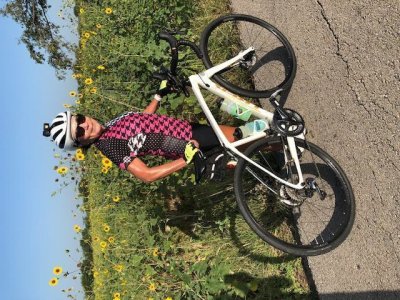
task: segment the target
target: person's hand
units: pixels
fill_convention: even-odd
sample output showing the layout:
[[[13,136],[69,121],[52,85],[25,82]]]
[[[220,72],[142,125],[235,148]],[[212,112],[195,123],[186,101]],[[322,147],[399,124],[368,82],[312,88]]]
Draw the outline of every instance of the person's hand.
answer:
[[[168,80],[162,80],[159,88],[156,93],[156,98],[159,102],[160,101],[162,97],[166,96],[166,95],[171,93],[175,91],[174,90],[169,83]]]
[[[186,164],[189,164],[193,159],[196,154],[199,150],[194,144],[192,141],[189,141],[186,145],[184,155],[185,153],[185,158]]]

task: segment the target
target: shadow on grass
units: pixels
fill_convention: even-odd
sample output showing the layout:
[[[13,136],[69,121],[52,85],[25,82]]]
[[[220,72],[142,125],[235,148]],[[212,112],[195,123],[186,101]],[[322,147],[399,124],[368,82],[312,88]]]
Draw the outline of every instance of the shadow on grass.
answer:
[[[247,299],[264,299],[262,300],[271,299],[319,299],[316,294],[311,292],[307,294],[288,291],[293,284],[288,278],[279,276],[273,276],[265,278],[261,278],[256,276],[253,276],[245,272],[239,272],[227,275],[223,278],[225,283],[231,285],[237,295],[238,296],[226,295],[222,295],[217,299],[229,300],[246,298]]]
[[[167,212],[165,217],[169,226],[173,226],[179,229],[180,231],[194,239],[199,239],[197,231],[206,231],[220,234],[223,236],[229,235],[233,245],[237,248],[240,255],[248,257],[255,261],[266,263],[278,264],[297,259],[297,257],[280,252],[261,240],[250,228],[244,220],[238,210],[233,189],[233,181],[232,174],[228,174],[227,178],[223,182],[213,183],[204,183],[198,186],[193,187],[188,194],[188,189],[183,189],[178,192],[180,202],[176,210]]]
[[[238,253],[238,257],[249,259],[255,263],[280,265],[284,266],[288,263],[298,259],[297,257],[280,252],[260,239],[249,227],[239,212],[234,195],[232,174],[229,174],[223,182],[211,183],[205,183],[189,188],[185,187],[179,188],[172,193],[167,193],[169,200],[173,202],[173,209],[167,209],[167,213],[160,207],[153,207],[153,213],[157,214],[164,219],[166,225],[176,227],[181,232],[195,240],[206,239],[211,235],[214,242],[216,236],[221,235],[223,245],[229,240],[229,248]],[[215,299],[317,299],[315,289],[310,274],[301,275],[303,271],[295,272],[289,276],[282,269],[283,273],[265,278],[250,275],[250,273],[240,272],[224,276],[224,282],[234,290]],[[311,290],[307,295],[304,289],[299,287],[297,295],[293,280],[299,280],[304,288],[306,280]],[[279,220],[277,220],[274,225],[279,227]],[[292,280],[290,276],[297,278]]]

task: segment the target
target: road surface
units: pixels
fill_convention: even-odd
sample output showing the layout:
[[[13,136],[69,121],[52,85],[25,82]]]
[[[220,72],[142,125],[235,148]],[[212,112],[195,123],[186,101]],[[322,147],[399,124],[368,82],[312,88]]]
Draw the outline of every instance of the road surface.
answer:
[[[356,219],[352,233],[342,245],[331,253],[309,259],[309,263],[320,299],[400,299],[400,161],[399,157],[400,139],[400,1],[392,0],[383,1],[355,0],[348,1],[302,0],[273,1],[269,0],[231,0],[233,12],[253,15],[261,18],[274,25],[287,36],[295,50],[298,62],[297,75],[286,105],[302,114],[306,122],[310,139],[336,158],[347,174],[353,186],[357,206]]]

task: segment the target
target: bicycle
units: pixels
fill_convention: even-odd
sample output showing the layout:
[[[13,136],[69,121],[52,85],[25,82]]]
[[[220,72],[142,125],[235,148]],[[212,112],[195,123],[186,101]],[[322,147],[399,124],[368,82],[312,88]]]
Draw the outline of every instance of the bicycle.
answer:
[[[292,46],[280,31],[268,23],[253,16],[235,14],[220,17],[209,24],[202,33],[199,47],[191,41],[177,40],[174,36],[177,32],[163,32],[159,34],[160,39],[167,41],[171,49],[171,64],[169,70],[164,68],[161,73],[154,74],[156,78],[167,79],[178,90],[189,96],[188,86],[190,86],[201,108],[227,154],[238,161],[234,173],[234,191],[239,210],[250,227],[261,239],[278,249],[293,255],[304,256],[320,255],[329,252],[341,244],[350,233],[355,217],[355,201],[350,182],[339,164],[326,152],[306,139],[304,120],[296,111],[283,107],[279,101],[281,93],[290,87],[296,72],[296,58]],[[264,130],[231,143],[225,138],[203,96],[201,89],[205,89],[223,99],[228,99],[239,110],[264,121],[268,125]],[[177,72],[179,46],[188,46],[202,59],[206,68],[203,72],[183,78]],[[275,111],[271,112],[239,97],[268,98]],[[232,57],[218,60],[217,51],[223,47],[229,47],[234,44],[231,51],[237,53]],[[279,72],[284,73],[279,77],[275,74],[271,80],[264,80],[265,73],[257,74],[266,68],[269,74]],[[229,33],[221,40],[227,42],[225,46],[214,42],[214,35]],[[250,43],[252,36],[249,29],[253,27],[257,28],[257,41]],[[250,143],[249,147],[242,152],[237,147]],[[236,43],[232,43],[232,36]]]

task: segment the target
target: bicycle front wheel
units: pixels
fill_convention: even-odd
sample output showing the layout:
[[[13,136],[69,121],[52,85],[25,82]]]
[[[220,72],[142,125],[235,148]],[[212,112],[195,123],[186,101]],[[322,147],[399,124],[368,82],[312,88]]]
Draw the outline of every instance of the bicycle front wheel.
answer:
[[[350,183],[341,167],[325,151],[313,144],[297,138],[295,140],[299,155],[301,168],[307,186],[302,190],[291,189],[275,180],[264,172],[244,159],[240,159],[236,168],[234,179],[235,194],[239,208],[245,220],[258,236],[271,245],[287,253],[300,256],[310,256],[323,254],[332,250],[344,241],[350,232],[355,218],[355,201]],[[285,180],[294,183],[298,182],[297,170],[289,156],[287,160],[283,157],[289,155],[285,149],[283,141],[279,136],[257,141],[244,152],[249,158]]]
[[[275,91],[280,88],[284,89],[292,83],[296,72],[296,59],[294,51],[289,42],[283,34],[273,26],[263,20],[252,16],[237,14],[233,14],[220,17],[209,24],[202,33],[200,43],[200,47],[203,54],[203,60],[206,67],[210,68],[223,62],[235,56],[241,51],[254,46],[255,52],[237,67],[232,68],[214,76],[214,80],[221,85],[232,92],[245,97],[262,98],[268,97]]]

